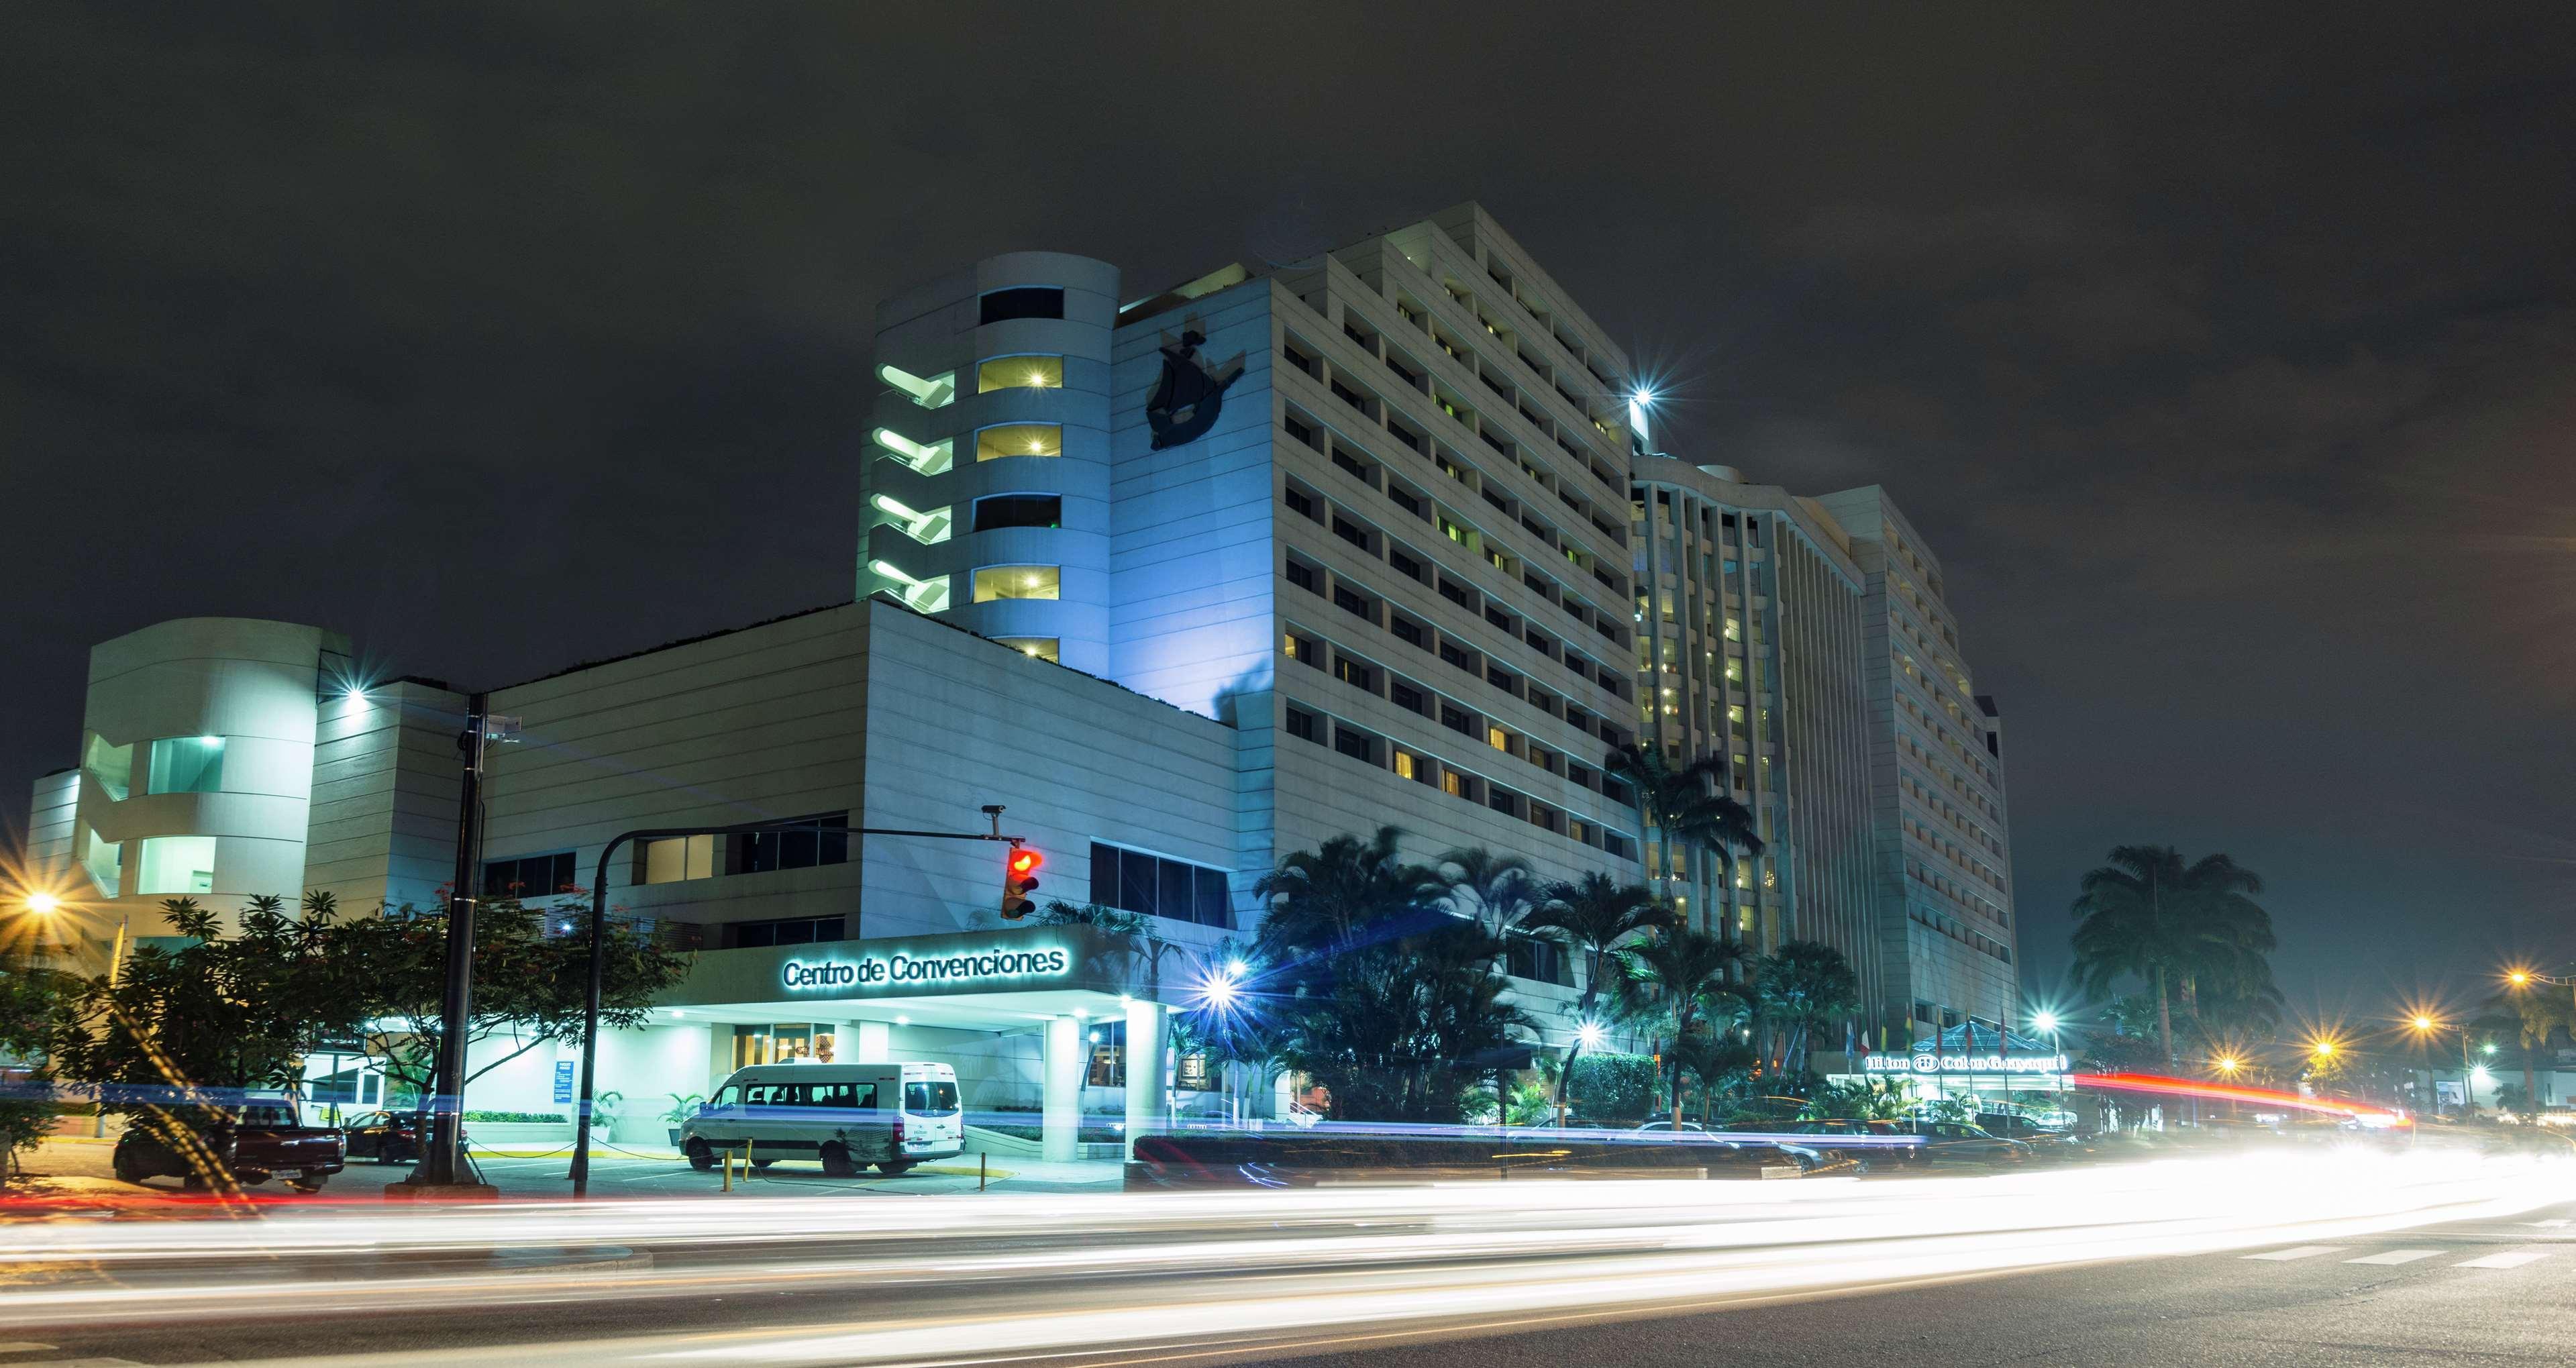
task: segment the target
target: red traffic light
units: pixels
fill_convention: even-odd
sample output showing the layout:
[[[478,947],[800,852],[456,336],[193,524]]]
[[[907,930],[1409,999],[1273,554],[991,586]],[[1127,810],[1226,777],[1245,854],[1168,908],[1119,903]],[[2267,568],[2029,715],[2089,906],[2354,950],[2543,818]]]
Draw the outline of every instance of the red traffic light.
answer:
[[[1043,856],[1033,849],[1014,846],[1006,858],[1006,872],[999,913],[1005,919],[1016,920],[1027,916],[1035,907],[1029,895],[1040,885],[1034,872],[1044,863]]]

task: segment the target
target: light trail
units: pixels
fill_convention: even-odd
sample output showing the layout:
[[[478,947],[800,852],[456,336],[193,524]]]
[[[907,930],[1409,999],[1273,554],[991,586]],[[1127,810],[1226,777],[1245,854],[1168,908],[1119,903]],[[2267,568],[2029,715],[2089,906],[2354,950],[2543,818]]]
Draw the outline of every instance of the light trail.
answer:
[[[290,1304],[299,1318],[467,1313],[505,1343],[451,1350],[419,1348],[334,1362],[517,1366],[549,1358],[628,1364],[943,1362],[1042,1354],[1208,1355],[1310,1335],[1374,1335],[1646,1312],[2101,1260],[2185,1254],[2281,1242],[2323,1242],[2442,1221],[2499,1217],[2576,1197],[2576,1163],[2352,1147],[1966,1177],[1766,1182],[1594,1181],[1089,1196],[964,1196],[814,1203],[766,1199],[521,1204],[411,1212],[324,1210],[261,1221],[51,1224],[13,1227],[0,1315],[13,1333],[241,1321]],[[795,1314],[829,1321],[560,1340],[529,1330],[543,1304],[634,1304],[618,1320],[684,1328],[717,1298],[748,1300],[793,1291]]]

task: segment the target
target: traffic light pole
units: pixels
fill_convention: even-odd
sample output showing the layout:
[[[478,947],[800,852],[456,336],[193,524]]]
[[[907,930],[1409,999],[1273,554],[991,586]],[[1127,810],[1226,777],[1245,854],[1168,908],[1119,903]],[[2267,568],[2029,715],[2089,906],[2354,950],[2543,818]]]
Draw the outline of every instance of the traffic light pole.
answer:
[[[936,839],[1004,842],[1016,851],[1025,844],[1025,837],[1000,834],[997,807],[987,807],[996,828],[991,834],[942,831],[818,825],[791,821],[754,822],[727,826],[634,829],[616,834],[601,851],[592,882],[586,995],[575,1134],[570,1174],[575,1198],[586,1197],[598,1029],[603,997],[605,916],[608,862],[618,847],[628,842],[700,835],[717,836],[791,830]]]
[[[463,759],[456,864],[449,895],[441,1031],[428,1139],[409,1184],[426,1187],[450,1187],[474,1183],[473,1168],[463,1155],[462,1110],[470,1015],[475,909],[480,889],[479,861],[482,827],[480,787],[488,742],[487,695],[477,692],[469,697],[465,725],[456,742]]]

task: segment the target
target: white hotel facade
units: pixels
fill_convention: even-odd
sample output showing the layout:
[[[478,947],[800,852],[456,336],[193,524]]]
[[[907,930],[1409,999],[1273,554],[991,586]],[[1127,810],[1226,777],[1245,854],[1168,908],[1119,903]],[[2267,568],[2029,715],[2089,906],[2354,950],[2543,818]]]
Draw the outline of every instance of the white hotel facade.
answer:
[[[603,1039],[602,1086],[638,1099],[705,1090],[738,1062],[806,1054],[953,1061],[973,1107],[1041,1110],[1050,1153],[1067,1154],[1086,1086],[1119,1075],[1131,1117],[1161,1107],[1159,1028],[1189,961],[1255,929],[1250,886],[1284,854],[1393,823],[1416,860],[1467,845],[1524,855],[1544,878],[1659,876],[1653,842],[1603,756],[1632,741],[1721,759],[1768,846],[1725,890],[1705,861],[1672,871],[1694,921],[1727,919],[1760,949],[1797,937],[1836,944],[1864,974],[1856,1051],[1956,1021],[2015,1019],[2009,850],[1995,709],[1973,692],[1932,554],[1877,487],[1809,499],[1659,450],[1626,356],[1480,208],[1469,204],[1265,274],[1231,266],[1162,294],[1134,297],[1109,263],[1035,251],[989,258],[881,306],[854,599],[487,692],[489,712],[519,719],[522,741],[493,749],[483,790],[486,887],[588,885],[605,843],[626,829],[810,820],[810,833],[650,842],[608,864],[611,903],[698,950],[697,968],[644,1029]],[[432,905],[454,867],[464,693],[439,680],[358,678],[350,642],[312,626],[189,618],[149,626],[95,647],[78,764],[36,781],[28,858],[99,926],[159,935],[159,902],[330,889],[347,909]],[[826,832],[839,826],[982,832],[987,803],[1046,857],[1040,894],[1140,911],[1178,951],[1154,966],[1105,966],[1084,937],[1000,920],[998,851],[982,843]],[[1051,948],[1073,951],[1062,980],[891,986],[835,976],[792,992],[786,961]],[[1510,962],[1549,1049],[1571,1035],[1572,967],[1539,945]],[[470,1106],[547,1111],[557,1056],[541,1049],[493,1074]]]

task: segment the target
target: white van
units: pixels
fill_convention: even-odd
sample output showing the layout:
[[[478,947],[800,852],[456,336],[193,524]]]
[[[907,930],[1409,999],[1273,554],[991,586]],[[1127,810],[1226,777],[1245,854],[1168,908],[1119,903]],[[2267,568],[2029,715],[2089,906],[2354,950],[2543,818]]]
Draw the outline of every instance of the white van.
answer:
[[[713,1169],[723,1151],[741,1152],[747,1141],[754,1166],[764,1167],[780,1159],[816,1159],[831,1176],[852,1176],[871,1163],[888,1175],[903,1173],[922,1161],[955,1156],[963,1149],[963,1121],[953,1067],[936,1063],[834,1064],[792,1063],[746,1067],[729,1076],[709,1101],[681,1126],[683,1149],[694,1169]]]

